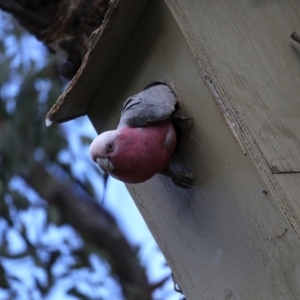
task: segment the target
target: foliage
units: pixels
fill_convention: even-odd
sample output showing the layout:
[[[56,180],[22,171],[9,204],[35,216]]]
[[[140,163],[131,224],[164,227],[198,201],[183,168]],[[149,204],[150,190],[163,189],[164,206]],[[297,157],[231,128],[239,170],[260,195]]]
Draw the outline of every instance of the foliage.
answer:
[[[81,169],[80,177],[75,166],[81,165],[70,149],[70,140],[76,130],[56,125],[46,128],[44,119],[47,111],[57,99],[66,83],[59,75],[60,58],[49,54],[46,48],[36,42],[34,38],[13,23],[10,16],[0,13],[0,159],[0,299],[9,299],[122,299],[122,294],[128,299],[137,299],[150,300],[153,289],[161,287],[169,279],[167,277],[149,287],[144,268],[140,266],[137,256],[138,250],[130,246],[122,234],[112,216],[97,204],[94,188],[90,181],[92,172],[98,182],[103,182],[103,194],[105,194],[106,178],[93,166],[91,161],[85,161],[85,165],[90,164],[85,170],[90,174],[85,176]],[[77,147],[87,152],[87,146],[91,141],[90,136],[77,134]]]
[[[64,83],[58,74],[58,58],[48,56],[47,50],[40,45],[43,58],[34,54],[36,50],[30,46],[33,38],[10,22],[11,17],[1,13],[0,58],[1,67],[0,76],[1,87],[0,97],[0,223],[0,289],[8,299],[44,299],[56,293],[58,289],[65,290],[64,299],[117,299],[121,296],[112,278],[108,282],[105,277],[110,276],[110,266],[103,262],[102,253],[94,250],[89,243],[83,241],[69,225],[56,207],[52,205],[48,206],[38,193],[30,187],[25,180],[30,174],[37,163],[41,164],[55,177],[61,182],[81,191],[86,197],[94,197],[93,189],[87,179],[78,185],[79,181],[72,172],[72,163],[61,159],[63,153],[68,147],[68,142],[59,126],[45,127],[44,118],[48,109],[61,93]],[[39,185],[39,176],[35,176],[35,179]],[[82,137],[83,143],[87,141],[86,137]],[[114,296],[109,291],[116,290]],[[94,295],[88,295],[92,289]],[[79,283],[74,286],[74,281]]]

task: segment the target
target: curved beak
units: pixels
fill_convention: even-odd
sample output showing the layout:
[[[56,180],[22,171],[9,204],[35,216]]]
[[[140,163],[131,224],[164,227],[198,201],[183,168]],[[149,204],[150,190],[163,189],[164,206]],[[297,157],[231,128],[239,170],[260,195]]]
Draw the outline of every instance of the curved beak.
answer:
[[[108,159],[110,158],[98,158],[100,157],[96,158],[96,161],[97,163],[103,171],[107,173],[111,173],[114,169],[114,167],[110,160]]]

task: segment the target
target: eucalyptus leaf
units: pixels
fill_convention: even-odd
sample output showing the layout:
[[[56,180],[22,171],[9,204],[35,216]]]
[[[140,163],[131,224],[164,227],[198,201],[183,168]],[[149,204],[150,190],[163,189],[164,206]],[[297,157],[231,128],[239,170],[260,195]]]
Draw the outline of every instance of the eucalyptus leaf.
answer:
[[[0,288],[7,289],[9,289],[9,284],[6,277],[6,272],[1,262],[1,259],[0,262]]]
[[[61,251],[57,250],[56,250],[50,253],[50,255],[49,262],[48,260],[47,266],[50,270],[52,267],[61,256]]]
[[[92,143],[93,139],[91,137],[87,136],[80,136],[80,139],[82,143],[86,145],[90,145]]]
[[[51,224],[60,225],[63,223],[60,212],[57,209],[57,208],[52,205],[51,204],[48,208],[47,213],[47,223]]]
[[[40,283],[39,279],[35,278],[36,287],[37,287],[43,296],[45,296],[49,291],[49,287],[46,285],[45,287],[44,285]]]
[[[88,297],[79,291],[74,287],[70,289],[67,292],[67,294],[77,297],[77,299],[87,300],[90,298]]]
[[[27,210],[30,206],[31,205],[27,197],[26,197],[19,192],[15,190],[14,190],[10,192],[10,193],[13,199],[14,204],[15,204],[17,209],[22,210]]]

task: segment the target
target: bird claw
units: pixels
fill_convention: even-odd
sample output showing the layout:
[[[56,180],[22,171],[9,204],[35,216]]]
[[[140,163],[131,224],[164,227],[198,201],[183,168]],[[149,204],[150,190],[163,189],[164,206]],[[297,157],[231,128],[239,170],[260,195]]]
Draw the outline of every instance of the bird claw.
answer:
[[[193,118],[189,117],[185,117],[182,113],[181,111],[179,111],[175,112],[172,116],[172,121],[179,125],[180,124],[188,123],[189,121],[193,122]]]
[[[175,184],[176,185],[182,188],[191,188],[193,185],[194,184],[193,175],[192,173],[186,173],[186,174],[179,172],[174,172],[171,177],[173,181]]]
[[[294,31],[291,35],[291,38],[295,41],[299,43],[300,43],[300,36],[295,32]]]

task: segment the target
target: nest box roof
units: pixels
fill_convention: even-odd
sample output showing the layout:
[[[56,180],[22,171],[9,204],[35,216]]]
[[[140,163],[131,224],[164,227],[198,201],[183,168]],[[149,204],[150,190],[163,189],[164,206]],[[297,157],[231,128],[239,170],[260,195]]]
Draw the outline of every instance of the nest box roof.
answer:
[[[57,101],[48,113],[46,119],[46,123],[57,122],[64,122],[86,114],[87,107],[104,80],[107,74],[113,65],[141,16],[149,0],[111,0],[109,7],[102,25],[95,31],[91,34],[89,49],[85,57],[79,70]]]

